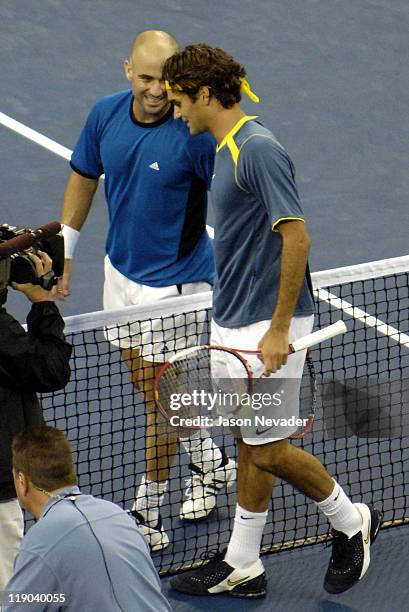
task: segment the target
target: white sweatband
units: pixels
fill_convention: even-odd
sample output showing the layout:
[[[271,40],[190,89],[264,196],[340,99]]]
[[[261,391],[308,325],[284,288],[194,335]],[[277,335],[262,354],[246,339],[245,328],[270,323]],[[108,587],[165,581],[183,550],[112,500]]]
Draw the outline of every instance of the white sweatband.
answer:
[[[65,252],[65,259],[73,259],[74,252],[78,241],[79,240],[80,232],[71,227],[67,225],[62,225],[62,234],[64,238]]]

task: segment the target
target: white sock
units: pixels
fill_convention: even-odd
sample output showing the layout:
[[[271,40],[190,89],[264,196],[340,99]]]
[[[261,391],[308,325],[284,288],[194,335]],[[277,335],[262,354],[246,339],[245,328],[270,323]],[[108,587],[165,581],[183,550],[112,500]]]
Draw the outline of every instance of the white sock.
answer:
[[[205,473],[213,470],[220,466],[222,459],[222,454],[218,446],[214,443],[207,430],[199,430],[188,438],[181,439],[181,441],[185,450],[190,456],[192,463]]]
[[[363,523],[362,517],[359,511],[345,493],[338,483],[334,480],[335,484],[334,488],[329,497],[321,502],[316,502],[318,507],[328,519],[334,529],[341,532],[345,533],[349,538],[356,534],[361,528]]]
[[[249,567],[258,560],[260,553],[261,540],[264,528],[266,523],[268,511],[259,513],[251,512],[241,507],[237,503],[236,508],[233,530],[224,560],[232,567],[243,569]]]
[[[140,513],[148,523],[156,524],[159,517],[159,509],[162,504],[167,487],[169,481],[159,482],[151,481],[147,480],[145,475],[144,475],[138,489],[135,501],[132,508]]]

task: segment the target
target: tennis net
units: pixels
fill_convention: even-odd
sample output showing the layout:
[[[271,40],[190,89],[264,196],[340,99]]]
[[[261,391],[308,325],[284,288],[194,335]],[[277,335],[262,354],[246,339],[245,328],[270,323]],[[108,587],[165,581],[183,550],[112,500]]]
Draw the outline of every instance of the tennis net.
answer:
[[[319,458],[355,501],[366,501],[381,505],[384,511],[384,528],[409,522],[409,470],[405,469],[409,456],[409,288],[409,256],[365,264],[315,273],[312,277],[317,306],[315,327],[320,328],[343,318],[349,332],[315,348],[313,354],[319,385],[317,413],[312,434],[300,441],[294,441]],[[66,319],[66,338],[74,345],[71,381],[64,390],[41,397],[47,422],[66,432],[73,448],[81,489],[131,509],[135,494],[145,470],[144,460],[146,441],[144,399],[134,386],[118,345],[135,334],[135,325],[143,324],[144,358],[163,349],[163,328],[174,330],[177,338],[169,350],[206,341],[211,313],[211,293],[206,293],[159,302],[145,307],[129,307],[121,310],[86,314]],[[198,523],[184,523],[178,518],[185,482],[191,476],[188,457],[181,446],[172,467],[168,491],[160,514],[171,542],[168,548],[153,555],[160,574],[172,573],[197,565],[210,549],[223,548],[229,539],[235,504],[235,489],[219,493],[216,511],[205,521]],[[329,526],[313,504],[287,484],[277,481],[261,549],[266,553],[324,541],[329,538]],[[228,430],[218,433],[215,441],[232,457],[235,453],[234,442]]]

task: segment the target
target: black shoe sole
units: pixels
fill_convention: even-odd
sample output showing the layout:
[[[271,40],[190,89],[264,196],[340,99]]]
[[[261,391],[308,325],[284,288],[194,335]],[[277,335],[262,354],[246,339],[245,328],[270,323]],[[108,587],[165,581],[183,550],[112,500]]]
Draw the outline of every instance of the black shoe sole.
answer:
[[[259,576],[248,582],[243,584],[236,587],[231,591],[224,592],[222,593],[236,598],[251,599],[261,599],[266,597],[267,591],[267,582],[265,572]]]
[[[191,588],[189,584],[183,584],[179,585],[170,583],[173,590],[186,594],[194,596],[209,596],[213,597],[219,595],[229,596],[237,598],[250,599],[260,599],[265,597],[267,593],[267,581],[265,571],[261,574],[255,578],[239,585],[230,591],[226,590],[219,593],[212,593],[207,591],[199,592],[195,587]]]

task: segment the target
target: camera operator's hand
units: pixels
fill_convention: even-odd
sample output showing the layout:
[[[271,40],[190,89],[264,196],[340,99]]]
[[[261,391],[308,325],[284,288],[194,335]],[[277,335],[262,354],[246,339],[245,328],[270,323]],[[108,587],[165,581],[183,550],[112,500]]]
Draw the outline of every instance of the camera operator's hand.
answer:
[[[39,285],[35,285],[31,283],[25,283],[23,284],[12,282],[12,287],[17,290],[25,294],[29,300],[33,303],[44,301],[53,301],[52,291],[45,289]],[[52,261],[48,254],[39,250],[36,255],[32,253],[28,254],[34,265],[35,265],[37,277],[40,278],[52,270]]]
[[[72,259],[65,259],[63,276],[58,279],[58,283],[53,287],[52,292],[55,297],[60,300],[65,300],[70,294],[70,284],[72,263]]]

